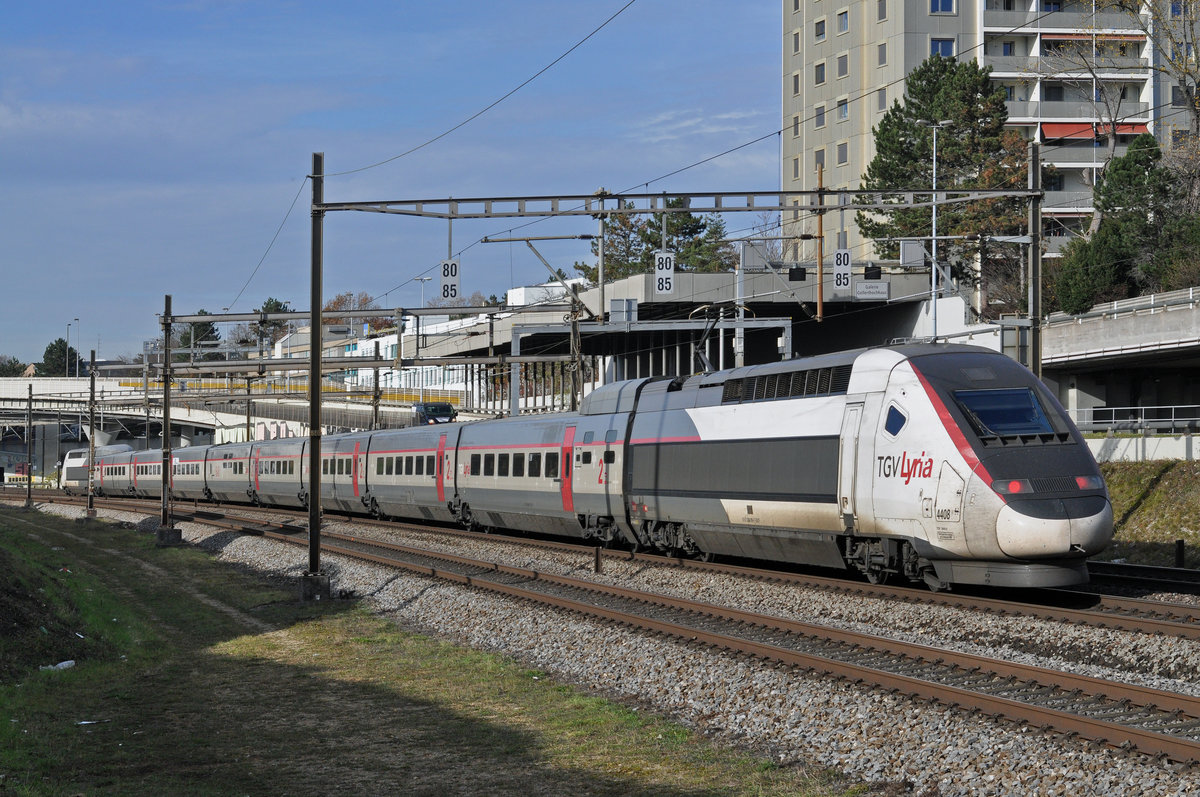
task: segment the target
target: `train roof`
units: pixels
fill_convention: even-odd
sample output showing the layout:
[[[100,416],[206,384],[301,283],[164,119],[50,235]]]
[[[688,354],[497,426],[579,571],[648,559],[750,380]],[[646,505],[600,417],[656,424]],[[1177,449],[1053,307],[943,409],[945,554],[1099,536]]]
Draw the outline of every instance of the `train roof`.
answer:
[[[581,415],[627,412],[633,408],[636,395],[639,405],[648,408],[658,403],[651,398],[657,394],[681,392],[708,392],[704,389],[722,388],[706,396],[676,397],[667,403],[680,406],[696,406],[728,402],[781,397],[777,387],[779,374],[812,373],[814,379],[805,381],[804,393],[794,392],[797,380],[789,380],[790,395],[830,395],[876,389],[875,381],[882,379],[886,382],[887,374],[895,364],[912,357],[944,353],[974,353],[997,355],[993,350],[971,345],[918,343],[898,346],[865,348],[791,359],[773,363],[745,366],[686,377],[648,377],[603,385],[585,397],[580,408]],[[760,395],[765,390],[771,391],[770,397]]]

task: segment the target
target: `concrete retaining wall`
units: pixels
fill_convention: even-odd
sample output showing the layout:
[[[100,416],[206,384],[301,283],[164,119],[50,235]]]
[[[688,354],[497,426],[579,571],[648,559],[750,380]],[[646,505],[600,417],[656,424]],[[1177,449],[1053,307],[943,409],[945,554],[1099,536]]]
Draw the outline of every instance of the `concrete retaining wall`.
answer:
[[[1099,462],[1134,462],[1150,460],[1196,460],[1200,449],[1200,441],[1193,434],[1126,437],[1087,438],[1087,442],[1093,454]]]

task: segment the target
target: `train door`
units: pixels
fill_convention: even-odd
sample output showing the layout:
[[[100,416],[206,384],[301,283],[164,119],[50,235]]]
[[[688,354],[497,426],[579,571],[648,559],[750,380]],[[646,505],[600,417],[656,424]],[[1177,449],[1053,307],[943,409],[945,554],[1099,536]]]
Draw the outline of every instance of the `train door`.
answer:
[[[933,515],[938,543],[943,545],[952,543],[965,544],[970,551],[970,540],[964,534],[962,519],[962,510],[965,481],[949,462],[943,461],[939,474],[933,509]]]
[[[856,524],[856,494],[860,424],[863,407],[862,402],[846,405],[842,423],[839,450],[838,473],[838,503],[844,529],[853,530]]]
[[[439,504],[445,504],[446,487],[449,480],[449,458],[446,451],[447,441],[447,435],[443,433],[439,435],[437,448],[436,465],[436,473],[437,499]]]
[[[570,513],[574,513],[573,484],[573,459],[574,439],[576,426],[566,426],[561,448],[560,463],[560,486],[563,510]]]

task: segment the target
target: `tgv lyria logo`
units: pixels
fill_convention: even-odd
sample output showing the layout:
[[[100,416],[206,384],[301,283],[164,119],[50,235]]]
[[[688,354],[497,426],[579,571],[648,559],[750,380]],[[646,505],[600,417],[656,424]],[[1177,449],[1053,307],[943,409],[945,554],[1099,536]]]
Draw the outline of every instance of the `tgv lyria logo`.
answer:
[[[910,458],[906,451],[899,456],[877,456],[878,470],[878,476],[886,478],[902,478],[907,486],[913,478],[932,478],[933,459],[926,456],[926,452],[922,451],[919,456]]]

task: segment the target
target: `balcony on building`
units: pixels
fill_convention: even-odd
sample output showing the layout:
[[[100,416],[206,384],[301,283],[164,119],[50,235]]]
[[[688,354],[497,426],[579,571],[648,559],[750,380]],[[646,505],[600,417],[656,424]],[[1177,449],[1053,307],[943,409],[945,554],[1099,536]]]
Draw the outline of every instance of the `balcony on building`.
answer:
[[[1041,2],[1036,10],[1030,10],[1025,2],[1018,0],[988,0],[984,9],[983,24],[985,33],[1002,32],[1026,33],[1052,31],[1065,31],[1120,30],[1134,32],[1138,30],[1128,14],[1115,12],[1092,13],[1091,3],[1062,3],[1057,11],[1043,10]]]

